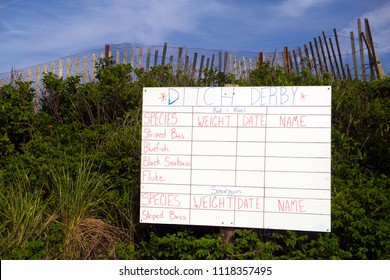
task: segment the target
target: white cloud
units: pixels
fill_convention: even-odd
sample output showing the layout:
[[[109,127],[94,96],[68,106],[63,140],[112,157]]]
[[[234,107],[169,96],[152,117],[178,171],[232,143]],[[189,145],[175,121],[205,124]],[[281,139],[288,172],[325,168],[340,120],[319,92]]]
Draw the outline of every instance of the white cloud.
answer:
[[[371,31],[375,45],[375,49],[378,54],[390,53],[390,3],[387,3],[377,9],[371,11],[363,14],[359,17],[362,21],[362,26],[363,32],[365,27],[364,20],[366,17],[369,21]],[[350,31],[354,31],[355,38],[359,37],[358,36],[357,31],[357,20],[355,20],[346,26],[339,33],[345,36],[350,36]]]
[[[245,50],[259,48],[263,51],[271,51],[283,44],[300,44],[330,24],[338,19],[329,17],[329,11],[334,8],[330,3],[335,4],[335,0],[300,0],[268,1],[246,0],[239,1],[215,0],[130,0],[58,0],[54,1],[40,0],[10,0],[0,5],[0,67],[7,69],[13,66],[20,68],[42,63],[104,46],[108,43],[112,44],[126,42],[151,44],[174,43],[213,49]],[[380,51],[388,51],[390,45],[385,38],[389,36],[389,4],[382,8],[363,16],[369,17],[375,41]],[[345,33],[349,36],[349,31],[356,29],[356,21],[348,29]]]
[[[69,4],[65,1],[55,4],[40,11],[40,15],[33,14],[26,10],[15,14],[15,19],[10,18],[11,24],[4,20],[4,26],[0,32],[0,38],[8,38],[0,43],[2,50],[13,51],[16,45],[19,52],[43,52],[47,49],[51,52],[66,53],[99,45],[103,47],[105,43],[133,42],[137,43],[163,43],[172,32],[197,33],[203,17],[223,10],[223,5],[214,0],[210,1],[172,0],[166,1],[152,0],[148,1],[140,0],[129,1],[125,0],[114,0],[110,1],[96,0],[79,0],[77,6]]]
[[[363,15],[364,18],[368,18],[370,23],[371,30],[373,34],[373,39],[377,46],[376,48],[379,53],[390,53],[390,3],[386,3],[383,7]]]
[[[295,18],[307,13],[308,10],[312,8],[316,8],[330,2],[330,0],[286,0],[275,8],[275,10],[277,10],[281,13],[286,16],[294,17]]]

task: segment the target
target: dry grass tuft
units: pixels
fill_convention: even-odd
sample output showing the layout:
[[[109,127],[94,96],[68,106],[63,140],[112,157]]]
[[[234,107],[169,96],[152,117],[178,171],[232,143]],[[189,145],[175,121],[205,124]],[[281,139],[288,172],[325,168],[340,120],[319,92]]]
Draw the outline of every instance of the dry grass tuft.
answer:
[[[124,230],[115,226],[111,225],[99,218],[88,217],[80,220],[79,224],[71,229],[67,234],[64,245],[64,253],[66,258],[82,260],[91,259],[101,259],[103,258],[116,259],[115,248],[119,242],[130,239]]]

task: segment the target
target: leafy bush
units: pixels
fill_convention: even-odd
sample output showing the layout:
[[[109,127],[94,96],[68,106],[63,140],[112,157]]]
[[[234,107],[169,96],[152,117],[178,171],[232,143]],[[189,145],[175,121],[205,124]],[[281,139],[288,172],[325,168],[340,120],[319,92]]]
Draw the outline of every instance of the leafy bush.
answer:
[[[31,139],[30,128],[30,124],[33,113],[33,103],[32,103],[34,91],[30,86],[30,83],[24,82],[18,82],[14,85],[6,85],[0,88],[0,159],[11,154],[20,151],[22,145]]]
[[[309,65],[304,65],[300,74],[285,73],[281,67],[274,68],[267,64],[259,64],[246,80],[222,73],[214,69],[204,71],[204,77],[197,79],[181,71],[176,74],[170,65],[153,67],[148,72],[144,69],[134,69],[129,65],[117,65],[109,58],[100,60],[96,70],[96,82],[82,83],[80,77],[60,78],[52,73],[46,74],[43,80],[45,91],[41,101],[42,105],[37,113],[32,112],[34,91],[29,83],[18,82],[0,88],[0,258],[5,259],[274,259],[389,259],[390,245],[389,195],[390,145],[390,78],[368,83],[359,81],[332,81],[328,73],[319,78],[310,74]],[[248,86],[332,85],[332,233],[324,233],[236,229],[232,244],[224,244],[216,228],[191,226],[185,230],[180,226],[151,226],[138,223],[140,158],[141,154],[141,108],[143,87],[194,86],[223,86],[227,83]]]

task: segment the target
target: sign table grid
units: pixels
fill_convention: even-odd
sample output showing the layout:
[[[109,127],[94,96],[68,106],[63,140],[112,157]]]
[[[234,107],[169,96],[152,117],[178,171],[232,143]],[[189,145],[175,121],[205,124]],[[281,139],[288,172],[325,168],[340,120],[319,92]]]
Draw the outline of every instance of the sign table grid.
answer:
[[[330,231],[330,87],[296,87],[291,89],[263,88],[210,88],[187,88],[144,88],[143,123],[142,131],[140,221],[147,223],[183,224],[325,231]],[[262,100],[264,96],[265,102],[256,104],[257,99]],[[290,98],[286,97],[288,91],[292,92]],[[294,98],[299,94],[305,98]],[[268,98],[262,92],[268,92]]]

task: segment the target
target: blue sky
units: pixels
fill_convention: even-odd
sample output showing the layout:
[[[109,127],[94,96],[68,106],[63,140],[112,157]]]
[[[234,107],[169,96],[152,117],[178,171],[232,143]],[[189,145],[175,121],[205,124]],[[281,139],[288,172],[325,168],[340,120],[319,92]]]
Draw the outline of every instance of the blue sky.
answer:
[[[236,51],[262,51],[267,52],[282,51],[284,45],[291,49],[302,46],[325,32],[330,36],[335,27],[339,33],[342,50],[350,46],[349,31],[357,32],[357,18],[369,18],[377,52],[387,75],[390,75],[390,0],[384,0],[257,0],[76,0],[0,0],[0,73],[9,72],[11,68],[19,69],[39,64],[102,47],[108,43],[115,44],[124,42],[157,45],[162,45],[166,41],[169,45],[186,46],[192,48],[199,48]]]

